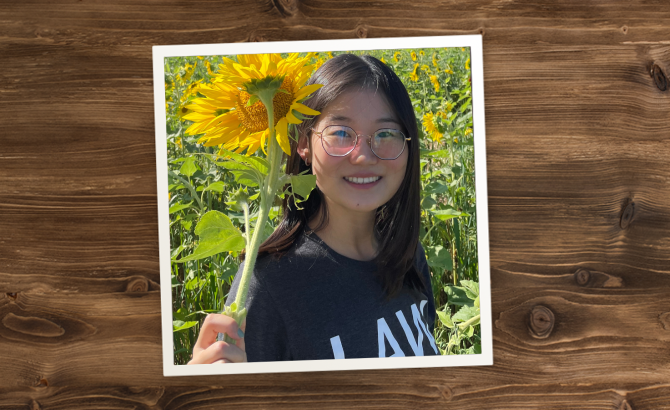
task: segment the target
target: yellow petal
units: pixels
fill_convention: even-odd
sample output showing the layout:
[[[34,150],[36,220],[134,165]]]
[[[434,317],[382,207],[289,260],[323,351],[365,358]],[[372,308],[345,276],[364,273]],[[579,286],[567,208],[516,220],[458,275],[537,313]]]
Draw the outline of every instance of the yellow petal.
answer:
[[[277,123],[276,130],[276,135],[277,141],[284,152],[288,155],[290,155],[290,145],[288,133],[288,124],[287,119],[283,118]]]
[[[295,102],[297,103],[295,103],[291,105],[291,109],[294,109],[299,112],[303,114],[310,115],[318,115],[321,113],[308,107],[303,104]]]
[[[279,121],[287,120],[288,122],[289,123],[294,124],[298,124],[302,123],[302,121],[293,115],[291,111],[289,111],[286,116],[286,117]]]
[[[267,153],[265,149],[265,142],[269,133],[269,129],[261,132],[260,137],[260,146],[267,157]]]
[[[322,84],[311,84],[313,85],[306,86],[300,89],[295,95],[295,100],[298,101],[311,94],[323,86]]]

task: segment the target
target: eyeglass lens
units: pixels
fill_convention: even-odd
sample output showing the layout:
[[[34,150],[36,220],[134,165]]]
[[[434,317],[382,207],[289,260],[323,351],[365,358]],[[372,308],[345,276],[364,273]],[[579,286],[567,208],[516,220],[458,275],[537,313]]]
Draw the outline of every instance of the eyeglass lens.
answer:
[[[322,132],[322,138],[323,146],[327,153],[334,156],[344,156],[351,152],[355,146],[357,135],[354,130],[346,126],[328,126]],[[373,153],[382,159],[396,159],[402,152],[405,145],[405,136],[401,131],[394,129],[379,129],[372,137],[370,142]]]

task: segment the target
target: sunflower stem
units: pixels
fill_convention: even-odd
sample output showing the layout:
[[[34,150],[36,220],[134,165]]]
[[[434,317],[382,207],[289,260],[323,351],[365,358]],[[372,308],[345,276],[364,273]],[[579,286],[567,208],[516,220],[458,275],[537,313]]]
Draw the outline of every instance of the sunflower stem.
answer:
[[[277,141],[274,121],[273,104],[273,98],[276,90],[263,90],[259,92],[258,97],[265,106],[268,114],[269,133],[268,150],[268,156],[270,167],[268,175],[266,176],[264,185],[261,190],[261,204],[259,213],[251,240],[248,244],[246,251],[245,264],[235,301],[238,311],[245,308],[251,274],[255,265],[263,233],[268,220],[269,211],[273,202],[278,183],[282,156],[282,152]],[[245,318],[241,318],[239,324]]]

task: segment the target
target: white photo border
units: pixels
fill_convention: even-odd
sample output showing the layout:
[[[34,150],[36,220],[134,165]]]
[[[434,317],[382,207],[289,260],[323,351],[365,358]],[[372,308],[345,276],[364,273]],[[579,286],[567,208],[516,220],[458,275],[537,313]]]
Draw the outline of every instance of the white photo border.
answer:
[[[465,35],[459,36],[412,37],[368,39],[330,40],[248,43],[153,46],[153,67],[156,143],[159,246],[163,364],[164,376],[181,376],[326,371],[471,366],[493,365],[489,243],[485,128],[484,111],[484,92],[482,35]],[[414,357],[314,360],[283,362],[232,363],[221,365],[174,365],[174,359],[171,288],[171,270],[169,229],[166,115],[166,100],[164,86],[164,59],[168,57],[187,56],[336,51],[394,49],[440,48],[443,47],[469,47],[471,63],[473,125],[475,164],[475,180],[479,274],[482,354]]]

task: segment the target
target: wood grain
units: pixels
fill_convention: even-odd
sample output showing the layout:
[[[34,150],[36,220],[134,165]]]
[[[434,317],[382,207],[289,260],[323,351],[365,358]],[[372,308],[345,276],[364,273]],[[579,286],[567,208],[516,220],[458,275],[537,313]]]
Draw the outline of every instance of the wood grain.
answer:
[[[662,86],[670,72],[670,6],[664,1],[559,2],[510,0],[438,1],[329,1],[267,0],[224,2],[59,0],[0,3],[0,296],[0,409],[136,408],[140,409],[270,408],[302,408],[619,409],[670,409],[670,91]],[[494,352],[494,367],[327,372],[203,377],[162,377],[162,369],[151,45],[466,34],[483,34]]]

